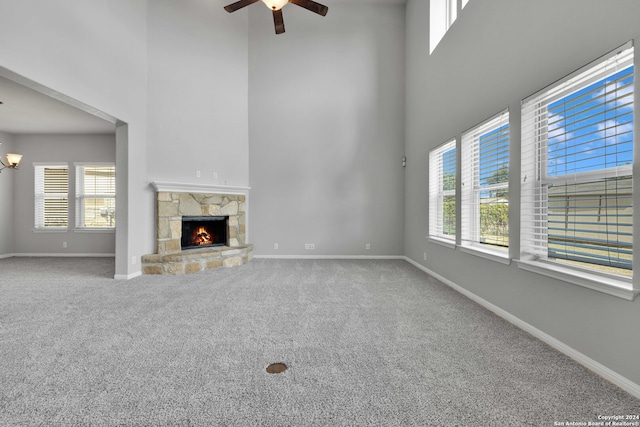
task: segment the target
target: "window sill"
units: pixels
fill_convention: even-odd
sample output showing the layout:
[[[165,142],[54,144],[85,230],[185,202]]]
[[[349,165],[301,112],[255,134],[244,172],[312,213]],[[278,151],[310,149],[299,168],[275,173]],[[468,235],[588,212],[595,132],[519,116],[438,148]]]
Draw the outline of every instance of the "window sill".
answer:
[[[115,228],[75,228],[77,229],[73,229],[74,233],[86,233],[111,234],[115,233]]]
[[[33,233],[68,233],[70,229],[66,228],[37,228],[32,230]]]
[[[468,245],[461,245],[460,248],[461,251],[467,253],[507,265],[510,265],[511,261],[508,255],[508,251],[502,251],[486,247],[483,245],[475,245],[472,244]]]
[[[553,264],[537,261],[519,260],[515,260],[519,268],[525,270],[543,275],[584,287],[617,297],[632,301],[640,291],[632,289],[632,283],[623,279],[613,278],[576,270]]]
[[[432,243],[439,244],[439,245],[447,247],[451,249],[455,249],[456,247],[455,241],[453,241],[436,237],[431,236],[427,236],[428,241]]]

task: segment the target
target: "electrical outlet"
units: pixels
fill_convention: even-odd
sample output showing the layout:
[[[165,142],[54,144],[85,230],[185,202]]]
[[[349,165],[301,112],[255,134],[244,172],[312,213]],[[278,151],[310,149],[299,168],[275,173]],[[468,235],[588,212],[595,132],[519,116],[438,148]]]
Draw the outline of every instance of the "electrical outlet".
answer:
[[[132,260],[131,262],[134,266],[137,262],[137,258],[136,256],[132,256]]]
[[[371,248],[371,246],[368,242],[365,246],[366,251],[367,250],[370,250]]]
[[[199,178],[201,177],[201,172],[202,171],[198,170],[196,172],[196,177]]]
[[[218,174],[217,172],[213,172],[213,179],[216,180],[218,179]]]
[[[67,248],[68,246],[68,245],[66,241],[64,241],[63,243],[62,241],[62,246],[63,248]]]
[[[273,249],[276,250],[280,249],[279,248],[279,244],[278,243],[274,243],[273,245]]]
[[[425,251],[424,253],[424,259],[426,262],[427,259],[427,255]]]
[[[315,250],[315,244],[311,243],[306,243],[305,246],[305,250]]]

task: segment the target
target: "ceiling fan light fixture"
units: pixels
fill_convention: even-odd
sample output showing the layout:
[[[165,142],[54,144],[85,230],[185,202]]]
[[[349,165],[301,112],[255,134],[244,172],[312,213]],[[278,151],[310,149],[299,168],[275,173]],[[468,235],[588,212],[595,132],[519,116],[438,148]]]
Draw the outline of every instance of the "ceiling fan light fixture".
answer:
[[[281,10],[288,2],[308,10],[321,16],[326,16],[328,11],[328,7],[312,0],[262,0],[265,5],[271,9],[273,17],[275,30],[276,34],[281,34],[285,32],[285,28],[284,24],[283,15]],[[227,12],[231,13],[257,2],[262,1],[260,0],[239,0],[224,7]]]
[[[289,1],[290,0],[262,0],[263,3],[272,10],[279,10],[286,5]]]

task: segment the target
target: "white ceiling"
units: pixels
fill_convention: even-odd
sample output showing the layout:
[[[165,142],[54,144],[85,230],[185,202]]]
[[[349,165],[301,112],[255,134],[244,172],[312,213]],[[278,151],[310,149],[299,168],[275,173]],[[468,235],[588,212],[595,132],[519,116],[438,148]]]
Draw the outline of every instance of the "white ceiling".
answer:
[[[8,79],[0,75],[0,131],[12,134],[115,134],[115,125],[105,120]]]

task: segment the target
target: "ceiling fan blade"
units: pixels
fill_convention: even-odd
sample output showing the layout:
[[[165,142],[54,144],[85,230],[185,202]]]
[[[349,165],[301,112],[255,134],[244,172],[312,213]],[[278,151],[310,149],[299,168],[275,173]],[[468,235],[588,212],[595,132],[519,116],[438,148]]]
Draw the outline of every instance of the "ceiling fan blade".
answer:
[[[312,0],[289,0],[289,3],[291,3],[306,9],[322,16],[326,16],[328,11],[328,7],[316,2]]]
[[[285,32],[285,28],[284,23],[282,11],[281,9],[277,10],[273,10],[273,16],[275,29],[275,33],[277,34],[281,34]]]
[[[228,5],[224,7],[225,10],[230,13],[240,9],[257,2],[261,0],[240,0],[236,2]]]

